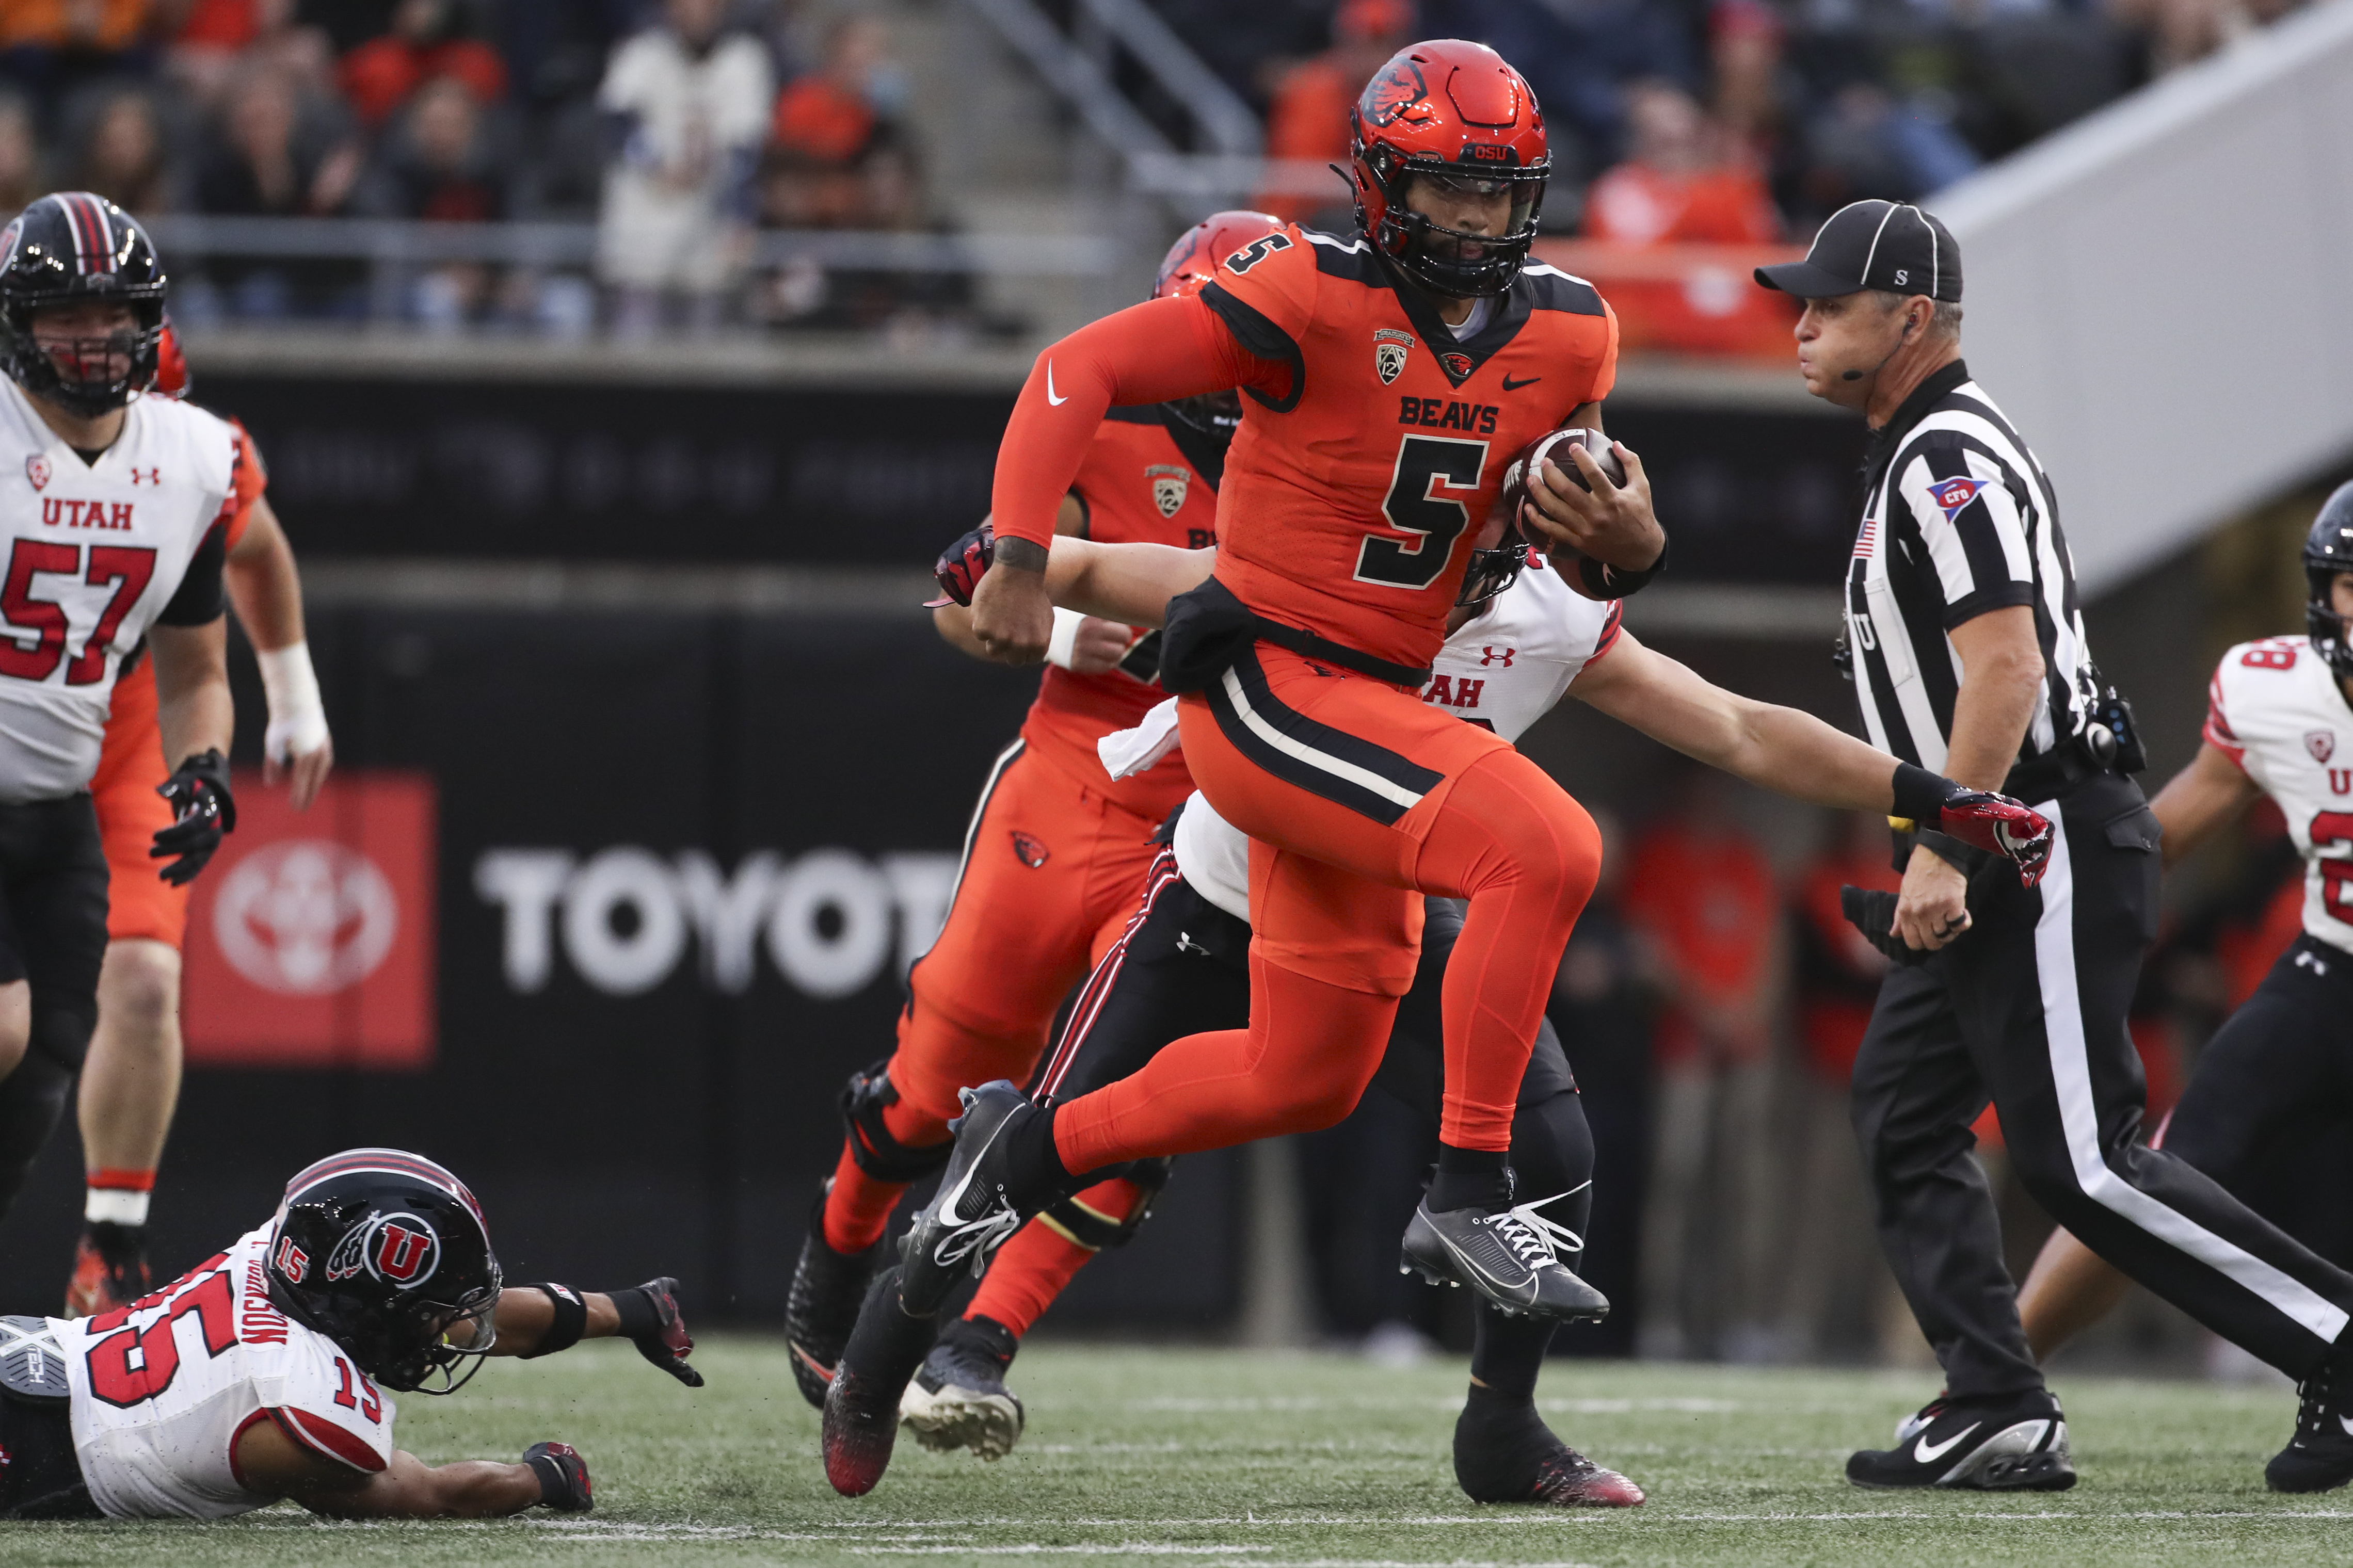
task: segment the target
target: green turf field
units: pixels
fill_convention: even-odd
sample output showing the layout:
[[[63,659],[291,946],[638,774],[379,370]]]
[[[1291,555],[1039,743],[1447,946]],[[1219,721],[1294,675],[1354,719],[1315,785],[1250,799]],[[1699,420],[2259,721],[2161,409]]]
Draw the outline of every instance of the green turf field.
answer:
[[[2353,1562],[2353,1494],[2285,1500],[2263,1492],[2259,1468],[2288,1431],[2294,1398],[2282,1392],[2086,1379],[2062,1380],[2082,1484],[2063,1495],[1864,1494],[1838,1479],[1845,1453],[1860,1440],[1884,1441],[1893,1420],[1931,1391],[1919,1376],[1553,1363],[1541,1397],[1557,1431],[1649,1489],[1646,1508],[1611,1513],[1469,1507],[1451,1484],[1447,1446],[1463,1370],[1458,1362],[1389,1372],[1347,1357],[1042,1347],[1024,1353],[1014,1381],[1030,1408],[1025,1445],[1000,1465],[929,1454],[907,1442],[881,1489],[855,1502],[831,1494],[817,1463],[817,1416],[798,1400],[775,1342],[722,1338],[697,1352],[711,1385],[691,1394],[620,1349],[596,1343],[548,1363],[497,1363],[453,1400],[406,1399],[398,1417],[403,1445],[431,1459],[512,1456],[542,1436],[572,1440],[591,1460],[599,1507],[584,1520],[534,1513],[494,1524],[335,1525],[282,1507],[218,1525],[0,1526],[0,1563],[270,1566],[274,1564],[680,1563],[998,1564],[1104,1560],[1207,1564],[1641,1563],[2068,1564]]]

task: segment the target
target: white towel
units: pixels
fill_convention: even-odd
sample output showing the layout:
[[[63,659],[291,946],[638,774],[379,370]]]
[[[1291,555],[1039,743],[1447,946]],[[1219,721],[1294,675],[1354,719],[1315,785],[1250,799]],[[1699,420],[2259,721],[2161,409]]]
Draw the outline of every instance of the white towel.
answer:
[[[1101,736],[1097,743],[1098,755],[1110,777],[1115,782],[1146,771],[1177,750],[1181,743],[1177,716],[1177,700],[1172,697],[1153,707],[1137,727]]]

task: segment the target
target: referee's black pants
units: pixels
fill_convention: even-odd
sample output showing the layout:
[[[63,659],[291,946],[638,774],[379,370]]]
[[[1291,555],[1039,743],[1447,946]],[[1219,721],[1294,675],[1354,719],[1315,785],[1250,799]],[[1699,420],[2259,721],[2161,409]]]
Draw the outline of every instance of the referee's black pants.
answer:
[[[29,980],[31,1016],[26,1054],[0,1081],[0,1216],[10,1207],[60,1119],[95,1026],[99,977],[107,942],[108,875],[91,796],[84,792],[65,798],[0,805],[0,984]]]
[[[2049,1214],[2100,1256],[2229,1340],[2300,1380],[2348,1325],[2353,1279],[2278,1230],[2181,1159],[2138,1143],[2147,1086],[2126,1023],[2142,955],[2156,933],[2159,830],[2137,784],[2105,773],[2038,807],[2063,826],[2043,881],[2029,891],[2004,863],[1983,866],[1970,877],[1971,931],[1924,965],[1890,973],[1855,1063],[1852,1108],[1885,1255],[1957,1396],[2002,1395],[2040,1388],[2043,1380],[2027,1348],[2001,1252],[1995,1206],[1972,1151],[1969,1125],[1990,1099],[1999,1112],[2014,1170]]]

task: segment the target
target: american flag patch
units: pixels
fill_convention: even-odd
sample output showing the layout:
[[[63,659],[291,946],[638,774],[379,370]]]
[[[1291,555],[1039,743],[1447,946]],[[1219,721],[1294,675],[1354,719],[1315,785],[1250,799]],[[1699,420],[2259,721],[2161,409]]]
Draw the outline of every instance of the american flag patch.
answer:
[[[1867,559],[1873,554],[1878,523],[1876,520],[1866,519],[1862,525],[1852,552],[1852,559]]]

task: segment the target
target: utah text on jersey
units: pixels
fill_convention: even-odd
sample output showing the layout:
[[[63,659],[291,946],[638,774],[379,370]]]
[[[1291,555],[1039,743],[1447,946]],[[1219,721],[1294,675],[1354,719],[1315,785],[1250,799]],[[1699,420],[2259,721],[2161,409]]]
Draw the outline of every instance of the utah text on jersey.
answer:
[[[237,441],[228,423],[187,404],[150,395],[132,401],[121,437],[93,462],[86,461],[46,425],[12,382],[0,390],[0,454],[13,447],[25,455],[14,464],[0,459],[0,545],[8,552],[0,594],[0,803],[58,798],[85,788],[99,762],[113,683],[122,661],[168,605],[235,491]]]
[[[2278,805],[2306,866],[2304,930],[2316,939],[2353,953],[2353,715],[2334,672],[2302,637],[2283,637],[2240,645],[2224,655],[2212,679],[2204,738],[2231,759]]]

